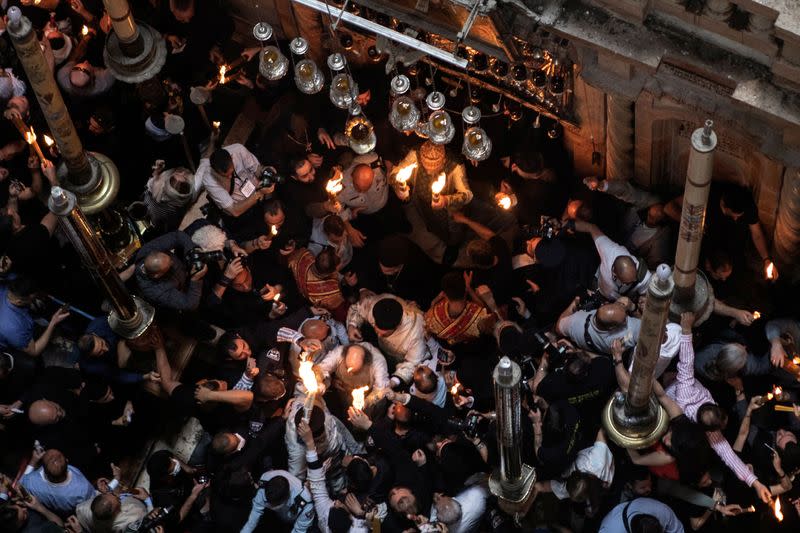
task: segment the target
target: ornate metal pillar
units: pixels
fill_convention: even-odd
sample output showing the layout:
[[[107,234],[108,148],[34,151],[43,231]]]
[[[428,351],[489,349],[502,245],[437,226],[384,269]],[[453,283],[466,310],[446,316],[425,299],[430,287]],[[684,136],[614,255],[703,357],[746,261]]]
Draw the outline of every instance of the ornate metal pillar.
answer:
[[[492,493],[504,502],[504,508],[522,510],[531,495],[536,476],[535,470],[530,466],[522,462],[521,449],[521,417],[520,390],[521,368],[505,355],[494,369],[493,376],[497,418],[497,431],[498,449],[500,456],[500,467],[491,474],[489,481],[489,487]]]
[[[127,339],[136,339],[142,336],[152,324],[154,316],[154,309],[150,304],[130,294],[127,290],[115,269],[103,245],[81,209],[77,204],[75,195],[59,187],[52,187],[48,205],[51,211],[59,217],[60,224],[80,256],[85,267],[89,270],[108,298],[113,308],[109,315],[109,324],[116,333]]]
[[[635,144],[634,133],[634,102],[622,96],[607,94],[606,100],[607,104],[606,149],[606,179],[622,179],[627,180],[633,177],[634,169],[634,148]]]
[[[104,59],[107,66],[118,80],[130,83],[139,83],[155,77],[163,66],[166,59],[166,46],[160,34],[147,24],[134,21],[128,0],[103,0],[104,6],[110,17],[114,31],[108,36],[104,52]]]
[[[624,448],[640,449],[651,445],[666,431],[669,417],[652,394],[652,384],[655,367],[659,357],[675,284],[671,276],[671,269],[663,263],[658,268],[649,285],[642,317],[639,337],[637,341],[627,394],[618,391],[609,401],[603,413],[602,421],[608,437]]]
[[[703,273],[697,269],[703,234],[705,218],[712,176],[714,152],[717,144],[717,137],[712,128],[714,123],[710,120],[706,120],[704,127],[694,131],[691,138],[692,149],[689,156],[675,264],[675,277],[676,293],[671,309],[672,316],[677,319],[682,312],[695,312],[697,325],[704,322],[710,315],[713,310],[714,298],[713,289]]]
[[[29,19],[23,16],[18,7],[11,7],[8,11],[8,22],[7,29],[25,71],[56,143],[63,158],[65,167],[59,170],[59,175],[65,187],[77,195],[82,208],[88,214],[93,214],[102,210],[113,202],[119,190],[119,173],[113,162],[104,155],[96,153],[88,153],[84,150],[52,73],[48,67],[38,39]]]

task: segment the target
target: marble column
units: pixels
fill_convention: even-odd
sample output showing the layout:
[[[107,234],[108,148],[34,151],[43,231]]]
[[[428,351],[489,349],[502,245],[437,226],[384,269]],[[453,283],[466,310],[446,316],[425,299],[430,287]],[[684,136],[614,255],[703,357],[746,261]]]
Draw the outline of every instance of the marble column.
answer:
[[[784,181],[780,197],[776,225],[774,235],[774,253],[779,266],[794,267],[800,257],[800,168],[786,168],[784,175]]]
[[[606,131],[606,179],[619,179],[626,180],[632,178],[634,170],[634,149],[635,143],[634,102],[622,96],[607,94],[606,99],[606,114],[607,118]]]
[[[164,40],[158,32],[146,24],[135,21],[128,0],[102,0],[111,20],[113,31],[108,36],[104,50],[104,58],[107,66],[118,80],[129,83],[140,83],[155,78],[165,63],[167,54]]]

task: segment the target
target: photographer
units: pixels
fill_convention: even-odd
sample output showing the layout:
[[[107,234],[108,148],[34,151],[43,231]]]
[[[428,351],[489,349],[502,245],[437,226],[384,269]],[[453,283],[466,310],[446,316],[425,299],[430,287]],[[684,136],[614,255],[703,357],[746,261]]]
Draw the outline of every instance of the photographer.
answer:
[[[248,212],[248,218],[252,207],[256,205],[259,200],[271,196],[275,189],[274,183],[266,187],[260,187],[261,166],[257,158],[241,144],[233,144],[213,151],[209,157],[201,159],[196,174],[196,179],[202,182],[210,200],[227,216],[225,220],[235,226],[246,222],[235,220]],[[257,210],[251,211],[257,214]]]
[[[185,232],[175,231],[161,236],[145,244],[136,255],[136,278],[141,294],[155,306],[176,311],[193,311],[199,307],[203,286],[202,281],[208,270],[207,265],[203,264],[202,268],[192,273],[183,258],[196,246]]]

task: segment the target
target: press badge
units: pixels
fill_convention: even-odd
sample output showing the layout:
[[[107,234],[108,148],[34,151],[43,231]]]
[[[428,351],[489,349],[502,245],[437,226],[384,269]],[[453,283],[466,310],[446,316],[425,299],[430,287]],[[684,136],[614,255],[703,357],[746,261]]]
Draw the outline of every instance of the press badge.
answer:
[[[255,185],[251,182],[253,181],[247,180],[242,186],[240,190],[242,195],[246,198],[249,198],[255,190]]]

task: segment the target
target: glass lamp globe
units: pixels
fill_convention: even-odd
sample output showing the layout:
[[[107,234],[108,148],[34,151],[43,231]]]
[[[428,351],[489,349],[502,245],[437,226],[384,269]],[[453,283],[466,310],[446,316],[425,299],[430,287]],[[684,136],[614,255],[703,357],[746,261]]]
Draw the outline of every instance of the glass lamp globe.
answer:
[[[420,119],[421,113],[411,98],[407,96],[400,96],[393,102],[389,118],[391,125],[396,129],[404,132],[413,130],[417,125]]]
[[[324,77],[320,70],[312,60],[304,59],[295,65],[295,81],[298,88],[303,94],[315,94],[321,91],[324,85]]]
[[[354,102],[358,93],[358,88],[351,76],[345,73],[339,73],[334,76],[331,85],[329,94],[331,102],[337,107],[343,109],[349,109]]]
[[[427,133],[430,141],[436,144],[447,144],[454,138],[455,132],[455,127],[449,113],[442,108],[431,113],[427,123]]]
[[[273,81],[280,79],[287,73],[289,64],[288,60],[276,46],[267,46],[262,51],[259,64],[259,71],[262,76],[268,80]]]
[[[475,161],[482,161],[488,158],[491,153],[492,147],[492,143],[490,138],[482,128],[475,126],[468,129],[465,133],[462,148],[462,153],[469,159]]]

